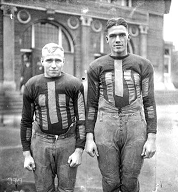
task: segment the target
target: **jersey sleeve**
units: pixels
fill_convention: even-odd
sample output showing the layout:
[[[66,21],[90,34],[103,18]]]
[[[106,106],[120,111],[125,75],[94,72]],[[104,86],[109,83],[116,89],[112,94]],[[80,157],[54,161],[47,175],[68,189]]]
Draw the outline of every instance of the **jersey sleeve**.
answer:
[[[76,134],[76,148],[83,148],[84,150],[86,138],[85,121],[85,109],[84,92],[84,88],[82,83],[80,87],[80,88],[77,93],[77,97],[75,109],[76,117],[77,121]]]
[[[25,86],[24,90],[23,99],[22,117],[21,121],[20,134],[21,140],[23,151],[30,151],[31,140],[32,132],[32,127],[34,111],[34,106],[29,89]]]
[[[94,133],[94,129],[97,117],[98,109],[99,91],[99,77],[96,69],[95,71],[90,65],[90,67],[87,73],[88,83],[87,103],[86,114],[86,133]]]
[[[151,63],[148,63],[148,65],[144,70],[142,77],[142,92],[143,102],[145,117],[147,124],[147,133],[156,133],[157,131],[157,119],[156,106],[154,94],[154,71],[153,67]]]

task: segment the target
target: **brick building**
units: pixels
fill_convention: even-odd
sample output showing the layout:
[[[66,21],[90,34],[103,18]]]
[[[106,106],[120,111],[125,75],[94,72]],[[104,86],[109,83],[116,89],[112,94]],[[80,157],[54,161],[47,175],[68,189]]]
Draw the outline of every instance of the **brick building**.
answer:
[[[0,19],[0,88],[3,89],[7,88],[15,90],[19,90],[20,72],[22,61],[22,56],[25,52],[29,54],[33,67],[33,75],[38,74],[37,69],[40,64],[40,52],[42,47],[49,42],[55,42],[63,46],[65,50],[66,62],[65,71],[81,78],[86,76],[86,71],[91,61],[100,56],[109,53],[109,49],[105,39],[105,25],[108,19],[112,17],[124,17],[127,21],[129,25],[129,31],[133,37],[128,45],[129,52],[143,56],[148,58],[154,66],[155,72],[155,82],[164,82],[164,51],[163,28],[163,15],[168,13],[170,9],[171,0],[81,0],[1,0]]]

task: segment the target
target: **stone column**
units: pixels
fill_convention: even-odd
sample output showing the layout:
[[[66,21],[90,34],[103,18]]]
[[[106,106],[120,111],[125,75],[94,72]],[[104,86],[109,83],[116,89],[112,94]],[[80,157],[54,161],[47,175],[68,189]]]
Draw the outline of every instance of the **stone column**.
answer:
[[[3,69],[4,73],[3,74],[3,88],[6,89],[11,90],[15,90],[16,88],[14,69],[15,65],[14,60],[14,41],[15,43],[14,34],[14,13],[17,9],[17,8],[12,6],[6,5],[2,5],[1,8],[3,11]]]
[[[82,22],[81,33],[81,59],[82,57],[81,61],[82,63],[81,62],[80,73],[81,77],[86,77],[86,70],[88,69],[89,63],[90,46],[90,27],[92,19],[91,17],[85,16],[81,16],[80,18]]]
[[[139,26],[140,30],[140,55],[145,58],[147,58],[147,36],[148,26],[139,25],[141,26]]]

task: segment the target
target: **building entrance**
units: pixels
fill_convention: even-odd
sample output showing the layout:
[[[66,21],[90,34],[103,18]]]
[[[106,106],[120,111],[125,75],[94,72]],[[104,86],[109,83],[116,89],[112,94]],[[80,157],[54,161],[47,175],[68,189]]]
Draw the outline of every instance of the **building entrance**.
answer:
[[[21,55],[22,55],[27,52],[27,53],[31,55],[32,71],[32,76],[40,74],[44,72],[44,70],[41,64],[41,50],[44,45],[51,42],[56,43],[62,46],[63,46],[65,55],[65,61],[64,72],[74,75],[75,75],[74,60],[74,46],[70,33],[61,25],[55,22],[47,20],[39,20],[27,28],[24,32],[22,38],[22,44]]]

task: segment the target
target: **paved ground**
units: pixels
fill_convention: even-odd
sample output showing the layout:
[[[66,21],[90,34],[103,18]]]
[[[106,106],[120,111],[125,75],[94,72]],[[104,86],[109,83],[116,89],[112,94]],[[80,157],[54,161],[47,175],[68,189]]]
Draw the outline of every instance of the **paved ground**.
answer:
[[[141,191],[146,192],[158,191],[161,192],[178,192],[178,105],[161,105],[157,106],[158,120],[157,150],[156,155],[151,159],[145,161],[140,177]],[[24,170],[23,167],[23,159],[19,137],[19,124],[20,116],[13,116],[11,117],[5,117],[5,126],[0,125],[0,191],[35,191],[34,186],[34,182],[32,173]],[[76,186],[76,191],[89,191],[91,192],[102,191],[101,186],[101,176],[97,166],[96,158],[91,158],[85,152],[83,155],[83,162],[78,171]]]

